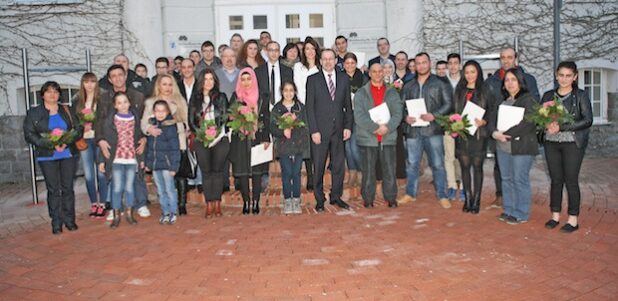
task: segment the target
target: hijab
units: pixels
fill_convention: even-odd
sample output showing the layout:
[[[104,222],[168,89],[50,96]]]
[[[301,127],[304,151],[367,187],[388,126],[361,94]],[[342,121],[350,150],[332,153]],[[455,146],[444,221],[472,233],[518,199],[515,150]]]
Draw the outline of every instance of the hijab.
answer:
[[[235,92],[237,96],[237,98],[256,110],[258,105],[259,92],[256,75],[254,71],[251,67],[247,67],[240,70],[238,80],[237,80]],[[241,82],[241,78],[244,73],[248,73],[251,77],[251,86],[248,88],[243,87]]]

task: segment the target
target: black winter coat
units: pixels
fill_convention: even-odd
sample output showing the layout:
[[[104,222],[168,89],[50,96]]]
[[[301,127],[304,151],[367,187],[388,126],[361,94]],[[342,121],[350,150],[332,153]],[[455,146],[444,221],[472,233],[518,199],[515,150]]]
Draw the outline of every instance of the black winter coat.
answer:
[[[145,159],[145,166],[152,170],[159,170],[178,171],[180,164],[180,147],[176,122],[170,114],[167,119],[162,122],[158,121],[154,118],[149,119],[150,124],[156,125],[160,129],[162,130],[161,134],[157,136],[147,136],[147,149]]]
[[[405,123],[405,116],[408,116],[407,106],[406,108],[405,100],[424,98],[427,111],[435,116],[449,114],[452,110],[452,98],[453,92],[452,87],[449,83],[442,80],[432,73],[422,86],[418,82],[418,80],[413,80],[404,85],[403,92],[404,119],[405,135],[409,138],[417,138],[421,136],[443,135],[445,131],[434,121],[430,122],[430,125],[426,127],[413,127]]]
[[[536,125],[524,118],[520,123],[504,132],[504,134],[511,136],[511,155],[536,155],[538,152],[538,143],[536,133]],[[525,108],[524,116],[533,113],[533,107],[537,102],[530,93],[524,92],[517,97],[513,106]],[[487,125],[489,133],[493,133],[497,129],[498,105],[490,111],[489,124]]]
[[[306,110],[304,106],[300,101],[296,100],[290,111],[296,115],[298,119],[303,121],[305,123],[305,127],[293,129],[290,140],[283,135],[284,130],[278,128],[277,120],[284,114],[288,112],[288,110],[281,101],[275,104],[271,113],[270,130],[275,141],[275,152],[277,157],[288,156],[303,154],[303,157],[308,158],[309,140],[309,135],[307,125],[307,121]]]

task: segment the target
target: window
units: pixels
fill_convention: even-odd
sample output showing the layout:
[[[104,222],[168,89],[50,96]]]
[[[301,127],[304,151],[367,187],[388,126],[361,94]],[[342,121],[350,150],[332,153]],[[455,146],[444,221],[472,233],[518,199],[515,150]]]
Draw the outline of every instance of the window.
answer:
[[[229,16],[229,29],[232,30],[243,30],[244,26],[243,25],[243,16]]]
[[[287,14],[286,17],[286,28],[300,28],[300,18],[299,14]]]
[[[295,43],[301,40],[300,39],[299,37],[289,37],[287,38],[286,39],[286,43]]]
[[[267,29],[267,16],[265,15],[254,15],[253,18],[253,29],[256,30]]]
[[[585,69],[580,73],[580,77],[583,73],[583,81],[581,77],[579,80],[580,87],[584,89],[590,98],[592,105],[594,120],[596,122],[607,122],[607,96],[605,92],[604,73],[601,69],[594,68],[592,69]]]
[[[309,22],[310,28],[323,28],[323,14],[309,14]]]

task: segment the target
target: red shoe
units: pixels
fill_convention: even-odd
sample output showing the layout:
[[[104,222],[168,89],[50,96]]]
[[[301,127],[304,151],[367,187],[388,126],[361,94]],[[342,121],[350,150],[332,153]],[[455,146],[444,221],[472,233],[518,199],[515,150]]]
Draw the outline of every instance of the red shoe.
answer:
[[[98,216],[97,213],[98,206],[96,204],[92,204],[91,207],[89,215],[92,218],[94,218]]]
[[[105,206],[103,205],[101,205],[97,207],[96,214],[96,218],[99,219],[104,218],[106,214]]]

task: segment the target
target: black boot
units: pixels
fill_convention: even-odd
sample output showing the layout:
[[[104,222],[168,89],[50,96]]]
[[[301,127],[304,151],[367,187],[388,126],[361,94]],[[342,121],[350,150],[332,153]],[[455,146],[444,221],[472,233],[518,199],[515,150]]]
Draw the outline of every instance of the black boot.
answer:
[[[480,194],[475,194],[475,195],[472,200],[470,211],[470,212],[474,214],[478,214],[480,210]]]
[[[113,219],[111,225],[109,226],[113,229],[117,228],[119,226],[121,215],[121,211],[118,209],[113,209]]]
[[[134,208],[131,208],[127,210],[126,215],[127,222],[132,225],[138,224],[135,218],[134,217]]]
[[[256,215],[260,213],[259,200],[253,200],[252,203],[252,212],[255,216]]]
[[[183,178],[177,178],[176,180],[178,199],[178,211],[179,215],[185,215],[187,214],[186,207],[187,196],[188,186],[187,179]]]
[[[245,215],[249,214],[250,212],[250,208],[249,201],[247,200],[243,200],[243,205],[242,214]]]
[[[472,206],[472,194],[466,191],[464,204],[462,210],[464,213],[471,212]]]

